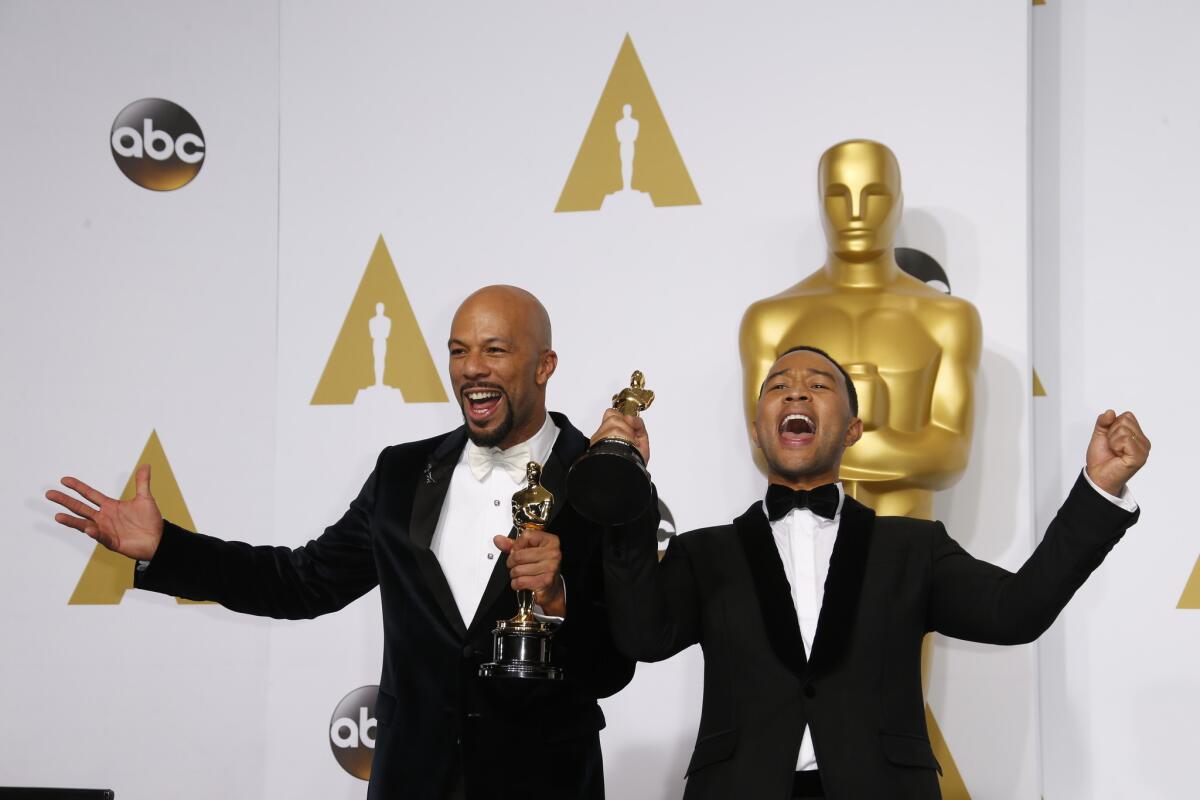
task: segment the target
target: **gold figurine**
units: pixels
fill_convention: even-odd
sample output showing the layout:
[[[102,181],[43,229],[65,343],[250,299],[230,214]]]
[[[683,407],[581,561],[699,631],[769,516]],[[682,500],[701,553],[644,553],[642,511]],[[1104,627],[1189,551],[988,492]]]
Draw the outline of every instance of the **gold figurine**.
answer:
[[[514,493],[512,497],[512,514],[514,525],[517,531],[516,538],[520,539],[527,530],[543,530],[548,519],[554,502],[554,495],[540,483],[542,467],[538,462],[530,461],[527,465],[526,480],[528,485]],[[529,590],[517,590],[518,612],[509,622],[516,623],[526,623],[535,619],[533,612],[533,593]]]
[[[645,411],[653,402],[655,395],[653,391],[644,387],[644,374],[639,370],[635,370],[632,374],[629,387],[625,388],[612,398],[612,407],[625,416],[638,416],[640,411]]]
[[[847,493],[882,514],[932,518],[932,492],[955,484],[966,468],[972,435],[973,386],[980,359],[982,334],[978,312],[969,302],[942,293],[901,271],[893,256],[893,240],[903,212],[900,173],[895,156],[887,147],[874,141],[858,140],[839,143],[822,154],[818,178],[827,253],[826,265],[787,290],[752,304],[744,314],[740,332],[746,418],[751,425],[761,384],[776,357],[796,344],[820,347],[845,366],[857,390],[865,435],[845,453],[840,472]]]
[[[652,482],[640,451],[623,437],[613,435],[595,442],[571,467],[567,485],[569,501],[586,518],[603,525],[624,525],[638,518],[648,509],[653,495]],[[646,388],[644,374],[638,369],[631,374],[630,385],[612,396],[612,407],[625,416],[635,417],[650,406],[656,394]]]
[[[530,678],[558,680],[562,678],[562,670],[551,663],[551,639],[555,626],[551,623],[537,619],[533,610],[533,592],[529,590],[517,590],[517,614],[510,619],[498,621],[493,632],[493,661],[480,665],[479,674],[484,677]],[[518,540],[528,530],[543,530],[551,514],[555,496],[541,484],[542,465],[532,460],[527,465],[526,476],[527,485],[513,494],[511,504],[513,522]]]

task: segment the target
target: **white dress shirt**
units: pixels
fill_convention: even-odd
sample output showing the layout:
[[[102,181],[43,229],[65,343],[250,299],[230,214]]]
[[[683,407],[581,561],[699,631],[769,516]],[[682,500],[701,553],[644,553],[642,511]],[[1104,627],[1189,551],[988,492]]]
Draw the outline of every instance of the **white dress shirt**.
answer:
[[[492,541],[494,535],[507,535],[512,527],[511,495],[524,484],[524,464],[531,460],[545,464],[560,431],[547,413],[543,425],[533,437],[504,451],[493,448],[481,448],[469,441],[455,466],[430,546],[444,573],[465,625],[470,626],[498,558],[503,556]],[[497,457],[513,463],[522,462],[519,471],[497,463],[489,471],[480,464],[493,462]]]
[[[811,658],[811,650],[822,605],[826,578],[839,526],[845,494],[841,482],[837,484],[839,495],[837,511],[833,519],[825,519],[806,509],[794,509],[780,519],[770,523],[773,536],[790,588],[800,628],[806,658]],[[796,771],[818,769],[810,728],[806,726],[796,764]],[[1084,477],[1092,488],[1108,500],[1131,513],[1138,507],[1127,485],[1118,498],[1098,487],[1083,469]],[[762,506],[766,514],[765,500]]]
[[[806,509],[793,509],[783,517],[769,524],[781,559],[791,592],[799,624],[806,657],[810,657],[812,645],[822,604],[826,578],[839,525],[844,497],[842,485],[838,482],[839,501],[834,519],[826,519]],[[796,771],[817,768],[810,727],[806,725],[796,765]]]

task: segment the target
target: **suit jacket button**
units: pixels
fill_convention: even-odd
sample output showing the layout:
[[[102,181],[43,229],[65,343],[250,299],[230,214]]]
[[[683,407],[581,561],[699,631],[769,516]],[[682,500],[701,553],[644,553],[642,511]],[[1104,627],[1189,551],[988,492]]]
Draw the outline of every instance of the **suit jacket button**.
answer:
[[[462,654],[464,658],[469,658],[474,657],[475,651],[472,645],[468,644],[462,648]]]
[[[805,697],[810,699],[814,697],[816,693],[815,687],[811,684],[806,684],[803,689],[803,693]]]

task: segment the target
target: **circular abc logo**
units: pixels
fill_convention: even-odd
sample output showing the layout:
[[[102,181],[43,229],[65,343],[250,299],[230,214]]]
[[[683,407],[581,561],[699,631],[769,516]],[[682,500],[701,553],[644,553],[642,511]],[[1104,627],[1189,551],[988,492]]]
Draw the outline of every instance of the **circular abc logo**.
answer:
[[[204,162],[206,150],[203,134],[195,118],[185,109],[171,101],[155,98],[146,98],[134,102],[122,109],[113,122],[110,139],[112,153],[118,167],[131,181],[147,189],[158,191],[170,191],[188,184],[199,172]]]
[[[375,713],[378,685],[360,687],[352,691],[339,702],[332,715],[329,731],[331,750],[339,765],[354,777],[369,781],[374,752],[377,724]]]

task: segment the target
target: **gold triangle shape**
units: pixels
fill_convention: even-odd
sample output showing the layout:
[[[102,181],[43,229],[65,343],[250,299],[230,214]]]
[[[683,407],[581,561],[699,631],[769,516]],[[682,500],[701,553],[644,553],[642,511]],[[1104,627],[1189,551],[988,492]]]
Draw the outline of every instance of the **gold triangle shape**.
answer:
[[[1033,397],[1044,397],[1048,395],[1035,369],[1033,371]]]
[[[311,400],[310,405],[352,404],[359,398],[401,396],[405,402],[447,402],[447,396],[392,259],[382,236],[380,235]],[[382,361],[382,376],[376,374],[377,361]]]
[[[1200,558],[1198,558],[1177,605],[1177,609],[1200,609]]]
[[[85,568],[69,601],[68,605],[108,605],[121,603],[126,590],[133,588],[134,561],[97,544],[89,561]],[[120,499],[129,500],[136,496],[135,474],[139,465],[147,464],[151,466],[151,491],[164,517],[189,530],[195,530],[195,525],[191,517],[156,431],[152,430],[148,440],[134,466]],[[194,602],[177,597],[180,604],[190,604]]]
[[[691,205],[700,205],[700,200],[629,35],[624,40],[557,204],[555,212],[599,210],[611,194],[626,199],[643,200],[647,194],[655,207]],[[630,114],[637,122],[637,130],[630,156],[633,162],[630,190],[622,192],[623,185],[621,144],[617,137],[617,123],[623,119],[625,105],[631,106]]]
[[[925,710],[926,722],[931,744],[935,757],[942,768],[942,773],[939,777],[939,781],[943,800],[971,800],[960,772],[936,721],[930,706],[926,703]]]

